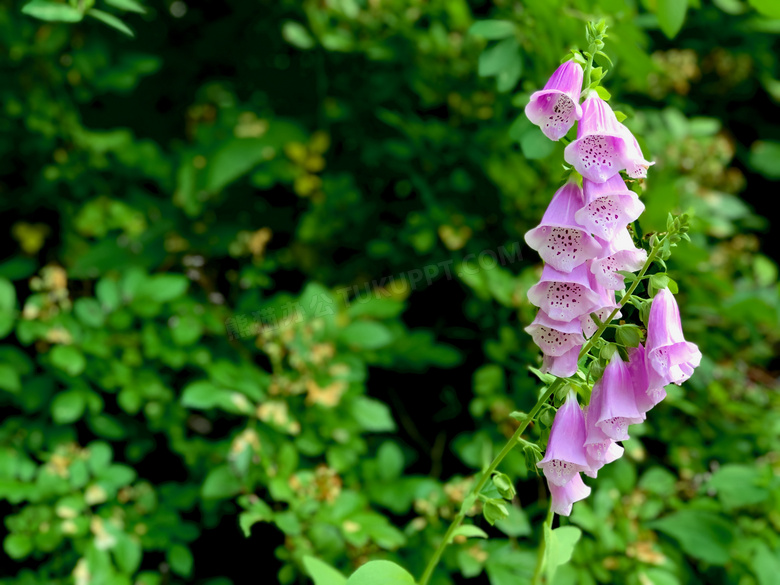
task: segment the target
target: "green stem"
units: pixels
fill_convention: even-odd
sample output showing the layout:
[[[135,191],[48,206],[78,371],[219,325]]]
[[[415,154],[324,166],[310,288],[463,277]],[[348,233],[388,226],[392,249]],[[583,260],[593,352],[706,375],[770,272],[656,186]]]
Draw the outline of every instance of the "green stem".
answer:
[[[590,56],[589,56],[586,68],[584,73],[585,83],[584,81],[583,91],[587,90],[590,86],[591,82],[591,73],[593,64],[594,56],[594,51],[589,51]]]
[[[532,585],[541,585],[544,565],[544,557],[546,546],[546,541],[545,534],[548,529],[551,530],[554,516],[552,508],[552,500],[550,503],[546,519],[542,528],[542,538],[537,557],[537,562],[533,578]]]
[[[524,431],[550,397],[562,386],[565,380],[561,378],[557,378],[540,397],[535,405],[498,454],[483,473],[465,500],[474,495],[479,494],[500,463],[513,448]],[[464,520],[467,510],[464,505],[449,527],[437,549],[431,558],[420,580],[418,585],[427,585],[427,584],[445,549],[453,537],[454,533]]]

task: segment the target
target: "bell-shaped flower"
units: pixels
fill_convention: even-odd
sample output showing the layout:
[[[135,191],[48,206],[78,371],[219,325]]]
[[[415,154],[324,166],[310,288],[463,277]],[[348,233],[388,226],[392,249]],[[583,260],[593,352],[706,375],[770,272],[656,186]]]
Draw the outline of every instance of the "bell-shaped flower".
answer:
[[[579,473],[573,476],[569,482],[562,486],[558,486],[553,483],[548,481],[548,486],[551,493],[551,503],[552,511],[557,514],[563,516],[569,516],[572,510],[573,503],[587,498],[591,493],[591,488],[584,483]]]
[[[565,147],[564,160],[572,166],[585,178],[591,181],[601,183],[606,181],[623,170],[629,171],[629,175],[635,178],[646,177],[646,168],[653,164],[644,159],[635,139],[628,129],[618,121],[610,106],[602,99],[596,95],[592,95],[582,104],[583,114],[578,127],[577,139]]]
[[[624,135],[628,147],[624,159],[625,170],[629,177],[634,178],[646,178],[648,167],[656,163],[645,160],[640,147],[635,137],[628,128],[623,125]]]
[[[638,410],[643,413],[647,412],[660,402],[667,396],[663,386],[651,389],[647,369],[645,347],[640,343],[638,347],[628,349],[628,354],[629,360],[627,365],[633,385],[635,398]]]
[[[620,175],[616,174],[603,183],[597,183],[583,178],[583,189],[585,206],[575,213],[575,220],[586,228],[594,235],[603,240],[610,241],[618,231],[623,229],[640,216],[645,207],[636,194],[628,189]]]
[[[585,443],[587,459],[589,464],[589,470],[584,473],[589,476],[595,478],[599,469],[605,465],[621,457],[625,450],[611,438],[596,424],[602,407],[603,386],[599,380],[593,387],[589,404],[584,411],[586,423],[586,438]]]
[[[581,471],[589,469],[584,444],[586,436],[584,416],[574,392],[570,391],[566,399],[556,413],[550,433],[544,458],[536,465],[544,471],[549,484],[562,487]]]
[[[575,214],[584,204],[582,190],[575,180],[571,179],[556,192],[543,216],[541,223],[525,234],[525,240],[531,248],[537,251],[543,260],[557,270],[568,273],[587,260],[597,257],[601,250],[601,246],[588,232],[584,227],[576,222]]]
[[[592,319],[591,314],[595,313],[600,322],[607,321],[614,310],[621,307],[616,301],[614,290],[606,288],[599,283],[593,274],[590,274],[590,282],[591,288],[598,296],[598,300],[589,313],[580,317],[583,333],[585,337],[591,337],[598,329],[598,324]],[[622,313],[618,310],[613,319],[622,318]]]
[[[544,134],[550,139],[556,141],[565,135],[573,125],[582,115],[582,109],[579,103],[583,78],[583,71],[581,66],[573,61],[567,61],[559,66],[547,82],[543,89],[532,94],[529,103],[525,108],[525,112],[530,121],[539,126]]]
[[[582,345],[576,345],[561,355],[559,356],[552,356],[543,354],[543,363],[540,369],[541,373],[550,373],[558,377],[564,378],[574,375],[578,368],[579,353],[582,349]]]
[[[622,229],[617,231],[613,239],[607,242],[601,242],[602,246],[601,257],[595,259],[590,262],[590,269],[596,280],[602,286],[611,290],[619,290],[625,288],[625,281],[624,276],[616,272],[617,270],[633,272],[640,270],[647,258],[647,252],[643,249],[636,247],[627,229]]]
[[[627,431],[629,425],[641,423],[645,418],[643,414],[637,407],[633,384],[628,369],[616,350],[605,369],[602,377],[597,384],[601,384],[600,408],[597,415],[595,411],[591,414],[597,417],[595,423],[607,436],[614,440],[625,440],[629,438]]]
[[[530,302],[541,309],[552,319],[560,321],[571,321],[587,314],[596,307],[600,300],[599,295],[590,289],[590,273],[587,266],[583,263],[568,273],[558,271],[549,264],[544,267],[540,282],[529,289],[528,296]]]
[[[558,321],[552,319],[540,309],[531,325],[527,326],[524,330],[531,335],[536,344],[546,356],[561,357],[576,346],[582,346],[585,342],[579,321],[575,320],[570,322]]]
[[[696,344],[685,341],[683,334],[679,309],[673,294],[665,288],[658,291],[653,299],[649,313],[645,356],[647,368],[649,387],[660,388],[670,383],[681,384],[689,378],[700,363],[702,355]]]

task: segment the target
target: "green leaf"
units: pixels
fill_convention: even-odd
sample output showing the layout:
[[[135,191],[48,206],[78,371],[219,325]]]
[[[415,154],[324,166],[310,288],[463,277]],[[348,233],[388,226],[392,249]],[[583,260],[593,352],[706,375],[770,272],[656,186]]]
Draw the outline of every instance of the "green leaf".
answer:
[[[478,65],[478,75],[485,77],[499,75],[502,71],[506,71],[516,67],[516,63],[520,61],[519,49],[520,47],[518,41],[512,37],[501,41],[483,51],[479,58]]]
[[[118,18],[114,15],[94,8],[87,11],[88,15],[101,21],[105,24],[122,32],[130,37],[134,37],[133,31]]]
[[[771,18],[780,19],[780,4],[775,0],[749,0],[749,4],[760,13]]]
[[[315,585],[346,585],[348,579],[335,569],[326,563],[314,557],[308,555],[303,557],[303,563],[307,572],[312,579]]]
[[[83,324],[96,329],[102,327],[105,321],[105,317],[100,304],[95,298],[79,298],[74,304],[74,311],[77,317]]]
[[[121,10],[124,10],[138,13],[143,14],[147,11],[144,6],[134,0],[105,0],[106,4],[110,5]]]
[[[32,550],[32,541],[30,537],[24,534],[10,534],[5,539],[3,545],[4,549],[8,556],[14,559],[20,559],[26,557]]]
[[[780,142],[774,141],[757,141],[752,144],[749,160],[750,166],[758,172],[769,179],[776,180],[780,179]]]
[[[622,123],[623,121],[627,119],[628,116],[623,112],[621,111],[615,110],[614,113],[618,121]]]
[[[753,466],[734,464],[727,464],[719,468],[712,476],[706,484],[707,490],[715,490],[725,509],[730,510],[738,507],[758,504],[766,500],[770,494],[769,490],[760,485],[762,475],[761,470]]]
[[[137,571],[142,559],[143,551],[140,542],[135,538],[126,534],[122,534],[117,539],[116,544],[112,550],[115,559],[118,566],[122,572],[128,575],[133,575]]]
[[[274,512],[267,503],[262,500],[254,501],[249,509],[239,515],[239,524],[246,538],[251,537],[251,527],[258,522],[268,522],[274,519]]]
[[[659,23],[661,29],[668,38],[674,38],[680,30],[684,21],[688,6],[688,0],[657,0],[657,15]]]
[[[521,136],[519,141],[522,153],[528,160],[536,160],[546,158],[554,151],[556,142],[551,140],[545,136],[539,127],[534,126]]]
[[[403,568],[392,562],[384,560],[378,560],[366,563],[351,575],[347,581],[347,585],[415,585],[414,578]]]
[[[222,499],[229,498],[239,493],[242,487],[239,479],[235,476],[227,465],[222,465],[211,470],[204,482],[201,489],[201,496],[205,499]]]
[[[339,331],[339,340],[350,346],[362,349],[378,349],[387,345],[393,341],[393,335],[387,327],[380,323],[368,321],[358,321],[349,324]]]
[[[172,571],[181,576],[186,577],[190,575],[192,571],[194,560],[190,550],[185,546],[180,544],[176,544],[169,549],[167,553],[167,559]]]
[[[474,23],[468,30],[468,34],[481,37],[490,40],[500,40],[515,34],[515,26],[512,22],[500,20],[482,20]]]
[[[282,27],[282,36],[286,41],[297,48],[306,50],[314,47],[315,42],[308,30],[304,26],[297,22],[293,21],[286,21]]]
[[[573,526],[565,526],[550,530],[549,526],[545,523],[545,549],[544,554],[545,572],[547,576],[547,582],[552,583],[556,572],[559,567],[568,563],[571,558],[576,544],[581,537],[582,533],[580,529]]]
[[[0,276],[0,313],[11,313],[15,311],[16,305],[16,293],[15,288],[11,282],[6,278]]]
[[[451,541],[457,536],[464,536],[467,538],[489,538],[486,532],[480,528],[474,525],[465,525],[465,524],[458,527],[454,532],[450,540]]]
[[[32,16],[41,20],[49,21],[72,22],[80,22],[83,18],[83,14],[75,8],[68,4],[52,2],[45,0],[32,0],[22,7],[22,13]]]
[[[72,423],[79,419],[84,412],[86,405],[85,397],[80,390],[69,390],[56,395],[51,405],[51,413],[55,422],[59,424],[67,424]]]
[[[56,367],[72,376],[77,376],[83,372],[86,366],[86,359],[79,349],[73,346],[58,345],[51,350],[50,357],[52,364]]]
[[[353,417],[360,425],[365,430],[373,432],[390,432],[395,430],[396,426],[389,408],[387,405],[377,400],[362,396],[359,396],[350,403],[349,409]]]
[[[731,522],[719,515],[709,511],[690,509],[683,509],[653,522],[647,525],[652,529],[665,533],[678,541],[683,551],[693,557],[715,565],[725,565],[730,559],[729,548],[735,537],[734,528]]]
[[[18,371],[15,370],[10,364],[0,363],[0,389],[13,393],[17,393],[21,391],[21,379]]]
[[[182,296],[188,289],[190,282],[186,276],[178,274],[159,274],[145,280],[137,292],[138,296],[160,303],[172,301]]]
[[[509,505],[507,518],[496,522],[495,526],[508,536],[514,537],[527,536],[532,533],[532,528],[524,511],[519,506]]]
[[[611,97],[611,93],[602,86],[597,86],[594,90],[600,98],[606,101],[608,101]]]

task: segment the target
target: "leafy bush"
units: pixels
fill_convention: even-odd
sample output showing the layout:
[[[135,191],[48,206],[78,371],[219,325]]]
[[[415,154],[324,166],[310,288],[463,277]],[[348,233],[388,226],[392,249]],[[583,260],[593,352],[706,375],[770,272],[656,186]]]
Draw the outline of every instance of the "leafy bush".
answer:
[[[769,115],[780,97],[777,75],[777,10],[771,1],[657,2],[534,1],[520,4],[452,1],[149,3],[113,0],[93,2],[4,2],[0,83],[0,197],[6,229],[0,270],[0,493],[4,515],[2,584],[148,585],[245,583],[248,574],[290,583],[329,568],[349,575],[370,559],[396,561],[419,577],[478,473],[518,426],[509,413],[530,408],[537,396],[538,350],[522,329],[534,316],[525,292],[539,278],[537,256],[522,243],[557,187],[563,145],[546,141],[521,110],[568,49],[582,44],[583,21],[603,14],[610,22],[612,100],[657,163],[644,191],[643,233],[664,230],[668,210],[692,214],[691,239],[669,261],[669,274],[680,286],[686,333],[706,355],[693,380],[669,396],[625,444],[626,456],[600,473],[590,500],[578,503],[569,521],[584,532],[554,584],[773,583],[780,564],[776,356],[780,316],[776,260],[764,196],[779,176],[780,129]],[[491,539],[457,535],[432,583],[479,582],[499,585],[531,582],[548,496],[518,448],[505,459],[502,470],[520,481],[507,518],[489,526],[476,503],[466,512]],[[527,436],[534,441],[548,431],[544,418]]]

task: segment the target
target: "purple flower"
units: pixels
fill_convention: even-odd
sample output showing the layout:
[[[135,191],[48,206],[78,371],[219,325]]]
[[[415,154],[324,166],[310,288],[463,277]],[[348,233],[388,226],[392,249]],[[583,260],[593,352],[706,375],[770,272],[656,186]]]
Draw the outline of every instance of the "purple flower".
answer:
[[[616,300],[614,291],[606,288],[599,283],[595,276],[591,274],[590,279],[591,290],[598,295],[598,300],[588,314],[582,316],[580,319],[584,336],[590,337],[598,330],[598,326],[589,313],[596,313],[599,320],[603,322],[608,320],[614,309],[619,308]],[[619,310],[613,318],[619,318],[623,315]]]
[[[575,320],[568,322],[553,320],[540,309],[531,325],[527,326],[524,330],[531,335],[534,341],[546,356],[557,357],[563,356],[575,346],[582,346],[585,342],[579,321]]]
[[[589,469],[584,443],[586,437],[584,416],[574,392],[570,391],[564,403],[556,413],[550,433],[544,458],[536,465],[543,470],[549,484],[562,487],[581,471]]]
[[[641,149],[636,139],[627,127],[621,124],[624,131],[624,136],[628,147],[624,159],[625,170],[629,177],[634,178],[645,178],[647,175],[647,171],[650,166],[655,164],[655,162],[649,162],[644,159]]]
[[[578,128],[576,140],[566,146],[564,154],[565,161],[573,166],[585,178],[596,183],[603,183],[624,169],[634,178],[645,177],[647,168],[652,164],[644,159],[635,139],[628,129],[618,121],[610,106],[600,97],[593,95],[582,104],[583,113]]]
[[[572,510],[573,503],[587,498],[591,492],[591,488],[584,484],[579,473],[573,476],[569,482],[562,486],[558,486],[548,481],[548,486],[551,493],[551,503],[553,512],[559,515],[565,516],[569,516]]]
[[[647,251],[636,247],[627,229],[620,229],[611,241],[602,243],[602,256],[590,262],[590,269],[597,282],[604,287],[611,290],[619,290],[624,288],[624,277],[615,271],[620,270],[634,272],[640,270],[647,258]]]
[[[539,126],[544,134],[550,139],[556,141],[565,135],[573,125],[582,115],[582,109],[579,103],[583,78],[583,71],[580,65],[572,61],[567,61],[558,67],[545,85],[543,90],[533,93],[525,109],[525,113],[531,122]]]
[[[699,366],[702,356],[696,344],[686,341],[683,336],[679,310],[673,294],[667,289],[662,289],[654,296],[649,314],[645,357],[647,364],[648,383],[650,388],[661,388],[667,384],[672,383],[679,385],[691,376],[695,367]]]
[[[543,260],[557,270],[568,273],[587,260],[596,257],[601,250],[601,245],[575,219],[575,213],[584,206],[582,191],[574,180],[571,179],[555,193],[539,225],[525,234],[525,240],[531,248],[537,251]]]
[[[645,360],[646,352],[644,347],[641,343],[637,348],[628,348],[628,354],[629,360],[627,366],[632,380],[637,407],[640,412],[645,413],[651,409],[666,397],[666,393],[663,387],[651,388],[648,377],[646,359]]]
[[[641,423],[645,418],[643,413],[638,410],[634,393],[633,384],[628,369],[616,350],[605,369],[602,378],[595,384],[601,386],[600,390],[601,394],[598,413],[594,410],[591,414],[596,417],[595,426],[601,429],[605,435],[614,440],[625,440],[629,438],[627,431],[629,425]],[[594,394],[596,389],[594,385]]]
[[[578,368],[579,353],[582,348],[582,345],[576,345],[561,355],[559,356],[552,356],[543,354],[543,363],[540,369],[543,373],[550,373],[558,377],[568,377],[574,375]]]
[[[543,268],[541,280],[528,291],[528,297],[531,303],[540,308],[552,319],[560,321],[570,321],[587,314],[599,304],[600,298],[590,287],[590,272],[585,264],[581,264],[568,273],[558,271],[549,264]]]
[[[584,444],[586,448],[586,453],[590,469],[584,473],[589,476],[595,478],[599,469],[604,465],[621,457],[624,450],[597,425],[602,406],[603,385],[598,381],[593,388],[589,404],[585,410],[586,430],[586,439]]]
[[[617,174],[602,183],[596,183],[587,179],[583,179],[583,185],[585,206],[575,213],[575,220],[586,228],[594,235],[606,241],[611,241],[616,233],[638,218],[644,209],[644,205],[634,192],[628,190],[621,176]]]

